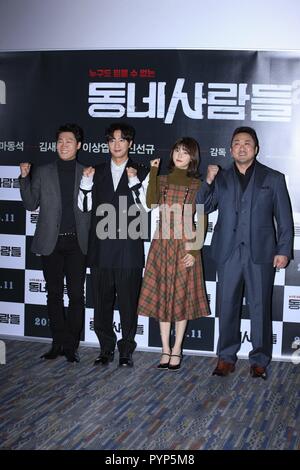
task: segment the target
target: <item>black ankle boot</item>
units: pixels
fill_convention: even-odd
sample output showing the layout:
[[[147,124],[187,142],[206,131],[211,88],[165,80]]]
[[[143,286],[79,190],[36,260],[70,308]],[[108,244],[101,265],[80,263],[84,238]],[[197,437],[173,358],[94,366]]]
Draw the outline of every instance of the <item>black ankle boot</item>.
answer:
[[[50,360],[55,359],[59,356],[63,356],[64,354],[62,346],[57,344],[52,344],[52,346],[50,350],[42,355],[41,358],[44,359]]]

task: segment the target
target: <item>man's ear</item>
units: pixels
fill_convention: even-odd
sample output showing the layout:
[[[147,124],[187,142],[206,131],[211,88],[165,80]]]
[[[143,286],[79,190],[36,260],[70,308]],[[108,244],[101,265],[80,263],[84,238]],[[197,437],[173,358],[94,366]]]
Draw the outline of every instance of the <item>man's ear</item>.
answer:
[[[81,148],[82,144],[83,143],[79,142],[77,144],[77,150],[79,150]]]

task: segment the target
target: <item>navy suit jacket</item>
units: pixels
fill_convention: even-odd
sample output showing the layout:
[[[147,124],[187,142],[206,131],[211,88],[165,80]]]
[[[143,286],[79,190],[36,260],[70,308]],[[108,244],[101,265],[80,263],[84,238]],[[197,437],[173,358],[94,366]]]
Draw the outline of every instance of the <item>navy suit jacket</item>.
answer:
[[[293,220],[289,196],[283,174],[266,166],[256,162],[255,167],[253,192],[251,204],[250,227],[250,254],[253,262],[259,264],[272,263],[275,255],[284,255],[291,259],[293,244]],[[212,258],[219,264],[223,264],[231,254],[234,247],[235,237],[235,230],[238,220],[236,193],[235,169],[233,165],[228,169],[220,171],[212,184],[202,183],[195,201],[199,204],[204,204],[205,214],[218,209],[218,219],[214,231],[211,247]]]

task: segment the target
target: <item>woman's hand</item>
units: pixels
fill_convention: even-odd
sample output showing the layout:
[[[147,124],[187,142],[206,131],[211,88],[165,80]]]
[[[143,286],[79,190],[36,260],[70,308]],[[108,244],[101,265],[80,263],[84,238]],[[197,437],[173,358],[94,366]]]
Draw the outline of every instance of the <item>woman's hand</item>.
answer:
[[[185,255],[182,259],[182,261],[184,265],[186,268],[191,267],[194,265],[195,261],[195,257],[189,253]]]
[[[158,169],[160,162],[160,158],[155,159],[150,161],[150,166],[153,167],[157,167]]]

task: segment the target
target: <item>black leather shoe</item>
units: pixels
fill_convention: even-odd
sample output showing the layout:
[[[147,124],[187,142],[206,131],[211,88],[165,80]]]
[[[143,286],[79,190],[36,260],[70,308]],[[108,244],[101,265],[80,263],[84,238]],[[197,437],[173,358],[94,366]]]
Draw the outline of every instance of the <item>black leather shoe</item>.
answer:
[[[65,352],[64,352],[67,359],[67,362],[74,363],[79,363],[80,361],[80,357],[78,352],[76,351],[69,351],[65,350]]]
[[[45,359],[50,360],[55,359],[59,356],[63,356],[65,354],[61,345],[53,344],[50,350],[42,355],[43,356],[40,356],[41,359]]]
[[[114,352],[112,351],[110,352],[104,352],[99,354],[99,355],[94,362],[94,365],[107,365],[114,360]]]
[[[120,356],[119,361],[119,366],[122,367],[133,367],[133,363],[134,364],[132,359],[132,355],[131,353],[125,356]]]

